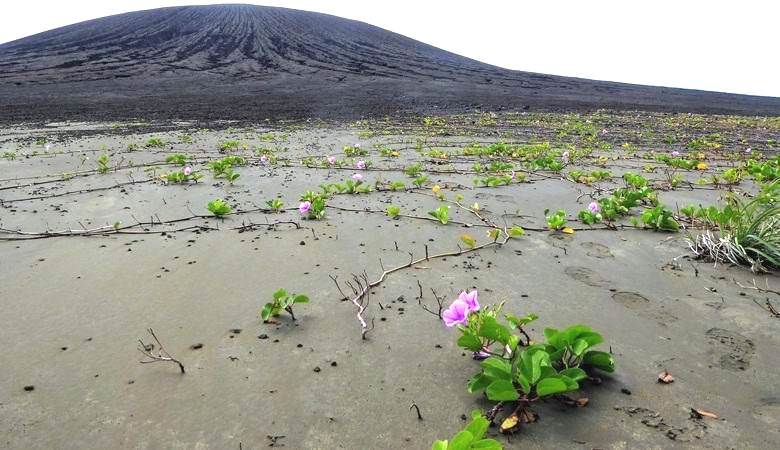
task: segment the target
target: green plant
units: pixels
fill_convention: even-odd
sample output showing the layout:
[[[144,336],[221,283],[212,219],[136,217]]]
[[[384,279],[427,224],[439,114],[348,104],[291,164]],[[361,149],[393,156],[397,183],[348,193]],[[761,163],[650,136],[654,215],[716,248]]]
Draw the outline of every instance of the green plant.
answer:
[[[406,189],[406,184],[402,181],[393,181],[389,183],[389,189],[393,191]]]
[[[601,335],[586,325],[573,325],[563,330],[548,328],[544,330],[545,342],[534,342],[524,328],[539,318],[534,313],[520,317],[504,313],[505,324],[500,321],[503,303],[482,308],[477,301],[476,290],[469,293],[464,291],[443,314],[443,319],[448,326],[456,325],[461,334],[457,341],[458,346],[473,352],[475,359],[482,359],[481,370],[468,381],[467,388],[470,393],[484,392],[488,400],[499,402],[516,402],[517,407],[508,418],[510,427],[535,421],[535,414],[528,410],[532,402],[578,390],[579,383],[589,378],[588,371],[599,370],[613,373],[615,366],[612,354],[594,349],[604,341]],[[506,431],[502,422],[502,431]]]
[[[235,166],[242,166],[246,164],[246,159],[240,156],[226,156],[220,159],[213,161],[209,162],[209,167],[213,174],[215,178],[223,177],[230,172],[232,173],[232,168]]]
[[[400,209],[399,207],[394,205],[391,205],[387,207],[386,211],[388,216],[392,218],[396,218],[398,217],[400,213]]]
[[[433,217],[437,219],[441,224],[446,225],[449,220],[449,213],[450,205],[442,205],[434,210],[429,212],[428,214]]]
[[[566,215],[566,211],[562,209],[557,210],[554,214],[548,214],[550,209],[546,209],[544,212],[549,229],[554,230],[560,230],[565,226],[567,222]]]
[[[693,207],[686,207],[684,214],[690,217],[695,216],[703,222],[705,230],[696,236],[688,238],[690,248],[696,256],[710,259],[716,262],[725,261],[740,265],[746,265],[756,272],[780,269],[780,204],[777,193],[780,180],[762,186],[761,193],[751,200],[746,201],[735,195],[728,195],[726,204],[722,209],[712,206],[692,211]]]
[[[230,205],[226,201],[222,199],[216,199],[207,203],[207,208],[214,216],[221,217],[231,213],[232,209]]]
[[[218,150],[221,152],[226,152],[232,150],[239,149],[241,145],[239,141],[237,140],[227,140],[223,142],[218,146]]]
[[[16,152],[6,151],[4,153],[3,151],[2,157],[9,160],[15,160],[17,156]]]
[[[486,177],[480,178],[475,178],[473,181],[474,185],[478,186],[482,185],[488,187],[496,187],[502,185],[507,185],[511,184],[512,178],[510,175],[506,175],[496,176],[491,175]]]
[[[156,137],[151,137],[147,140],[146,144],[146,148],[158,148],[163,147],[165,146],[165,142],[161,139]]]
[[[272,210],[275,212],[280,212],[281,210],[284,206],[284,204],[282,200],[278,198],[266,201],[266,205]]]
[[[327,196],[323,193],[318,193],[310,191],[306,191],[300,198],[301,203],[299,206],[299,213],[306,215],[307,219],[316,220],[322,220],[325,216],[326,200]]]
[[[433,443],[432,450],[503,450],[503,446],[498,441],[491,439],[485,439],[484,436],[491,422],[478,410],[474,410],[471,414],[472,421],[461,431],[456,434],[451,440],[438,440]]]
[[[409,166],[404,169],[404,173],[410,177],[414,178],[419,177],[423,169],[422,165],[419,163]]]
[[[309,299],[306,295],[298,294],[288,294],[286,290],[280,289],[273,293],[273,301],[265,304],[260,312],[260,316],[263,322],[268,322],[271,317],[279,316],[283,310],[288,312],[293,320],[296,320],[293,310],[293,304],[309,303]]]
[[[199,180],[203,178],[202,174],[185,169],[181,171],[172,171],[168,173],[161,175],[161,179],[166,183],[175,184],[179,184],[186,183],[190,181],[198,182]]]
[[[679,223],[674,218],[673,212],[663,205],[658,205],[653,208],[645,210],[642,214],[641,217],[642,222],[647,226],[655,230],[664,231],[677,231],[679,228]]]
[[[368,156],[368,150],[363,148],[357,144],[354,146],[347,146],[343,147],[343,151],[346,156]]]
[[[424,175],[418,177],[413,180],[413,183],[417,188],[421,188],[425,183],[428,179],[428,177]]]
[[[104,154],[101,155],[101,156],[97,158],[96,163],[97,161],[97,172],[103,174],[107,173],[110,169],[109,164],[109,159],[108,155]]]
[[[224,171],[223,175],[226,180],[232,185],[233,185],[236,180],[240,177],[240,173],[234,172],[232,168],[228,168]]]
[[[183,154],[180,154],[176,153],[178,154],[172,154],[166,157],[166,162],[169,163],[177,165],[184,166],[187,164],[188,159],[189,159],[187,155]]]

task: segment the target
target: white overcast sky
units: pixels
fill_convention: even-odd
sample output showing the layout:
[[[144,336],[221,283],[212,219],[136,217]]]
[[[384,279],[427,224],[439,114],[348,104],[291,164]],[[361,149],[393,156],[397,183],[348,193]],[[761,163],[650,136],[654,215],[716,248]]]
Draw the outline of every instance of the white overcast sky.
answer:
[[[774,0],[617,0],[591,1],[535,0],[479,1],[387,0],[383,1],[319,0],[244,2],[322,12],[369,23],[480,61],[512,69],[603,80],[773,96],[780,97],[780,3]],[[165,6],[221,3],[217,1],[177,0],[55,0],[7,0],[0,6],[0,43],[73,23],[118,13]]]

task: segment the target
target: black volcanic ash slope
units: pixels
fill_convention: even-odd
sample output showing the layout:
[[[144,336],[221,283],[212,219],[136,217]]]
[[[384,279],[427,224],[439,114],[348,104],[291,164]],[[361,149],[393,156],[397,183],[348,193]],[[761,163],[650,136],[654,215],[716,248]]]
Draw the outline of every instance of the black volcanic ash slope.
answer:
[[[518,109],[523,107],[572,109],[604,107],[636,109],[780,114],[780,99],[713,93],[602,82],[506,70],[465,58],[364,23],[316,13],[279,8],[244,5],[219,5],[166,8],[123,14],[75,24],[0,45],[0,120],[72,118],[110,119],[137,116],[166,118],[257,119],[274,116],[297,117],[350,117],[401,112],[459,111],[467,108]],[[533,43],[518,42],[518,49]]]

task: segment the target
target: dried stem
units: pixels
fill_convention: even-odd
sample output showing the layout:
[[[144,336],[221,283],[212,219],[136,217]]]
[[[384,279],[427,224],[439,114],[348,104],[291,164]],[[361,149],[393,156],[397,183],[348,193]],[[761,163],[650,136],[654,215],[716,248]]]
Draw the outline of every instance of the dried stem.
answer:
[[[138,339],[140,346],[138,349],[143,355],[150,359],[140,361],[142,364],[158,362],[174,362],[178,365],[182,374],[185,374],[185,369],[182,363],[178,360],[174,358],[166,351],[154,332],[152,328],[148,328],[148,332],[150,333],[157,345],[157,349],[156,353],[153,353],[155,346],[154,344],[145,344],[142,340]]]

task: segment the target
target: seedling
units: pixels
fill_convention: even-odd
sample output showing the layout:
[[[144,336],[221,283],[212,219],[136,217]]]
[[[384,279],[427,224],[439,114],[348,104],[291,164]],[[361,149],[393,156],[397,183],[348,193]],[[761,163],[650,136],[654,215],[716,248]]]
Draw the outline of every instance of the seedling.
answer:
[[[164,147],[165,145],[164,141],[161,139],[156,137],[152,137],[147,140],[146,145],[147,148],[157,148]]]
[[[392,206],[388,206],[386,210],[387,214],[389,217],[394,219],[398,217],[400,213],[400,209],[398,206],[390,205]]]
[[[207,203],[207,208],[214,216],[221,217],[231,213],[232,209],[230,205],[223,199],[216,199]]]
[[[567,222],[566,215],[566,211],[562,209],[557,210],[554,214],[549,214],[549,208],[544,211],[549,230],[560,230],[565,226]]]
[[[437,219],[441,224],[446,225],[449,220],[449,213],[450,205],[443,205],[428,213],[431,216]]]
[[[413,180],[413,184],[418,188],[421,188],[425,183],[428,179],[428,177],[426,176],[419,176]]]
[[[290,315],[292,320],[296,320],[293,309],[293,304],[305,303],[309,303],[309,299],[306,295],[298,294],[288,294],[286,290],[280,289],[273,293],[273,301],[265,304],[260,312],[260,316],[264,323],[267,323],[272,317],[276,317],[280,315],[282,311],[287,311]]]
[[[98,173],[104,174],[108,172],[110,168],[109,165],[109,157],[105,154],[104,154],[99,157],[98,157],[96,161],[97,163],[97,169]]]
[[[218,146],[218,150],[221,152],[226,152],[230,150],[234,150],[240,148],[240,142],[236,140],[227,140],[222,143]]]
[[[177,165],[184,166],[187,164],[188,159],[189,159],[187,155],[183,154],[173,154],[166,157],[166,162],[169,163]]]
[[[277,213],[281,211],[281,210],[284,206],[284,204],[282,200],[278,198],[266,201],[266,205],[272,210]]]
[[[491,422],[478,409],[471,413],[472,420],[463,430],[458,433],[450,440],[438,440],[433,443],[432,450],[503,450],[502,444],[494,439],[486,439],[484,436]]]

